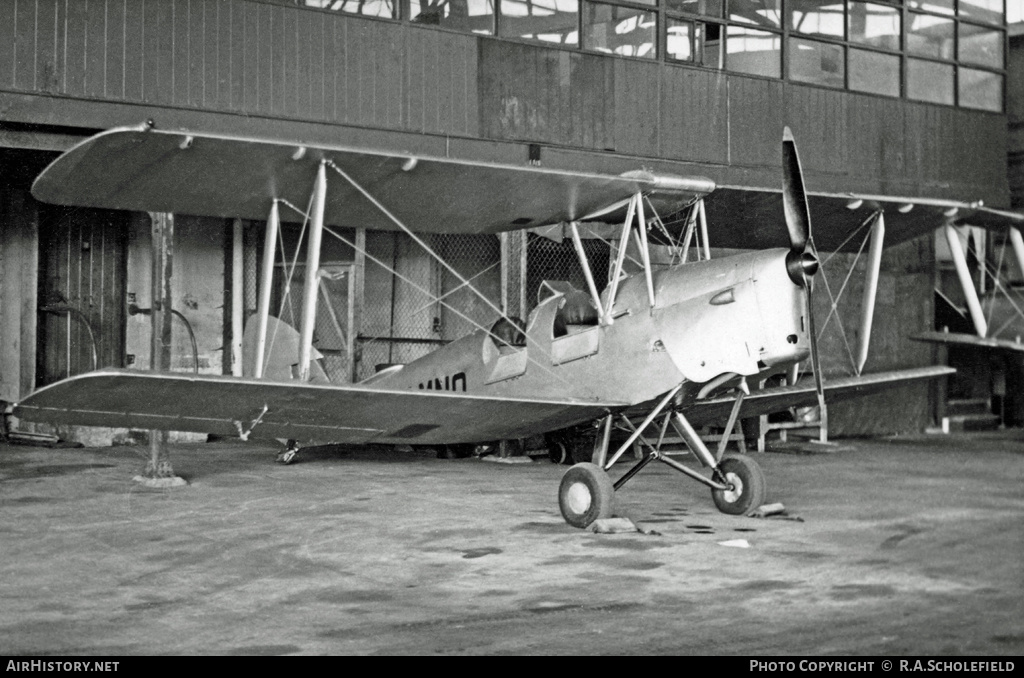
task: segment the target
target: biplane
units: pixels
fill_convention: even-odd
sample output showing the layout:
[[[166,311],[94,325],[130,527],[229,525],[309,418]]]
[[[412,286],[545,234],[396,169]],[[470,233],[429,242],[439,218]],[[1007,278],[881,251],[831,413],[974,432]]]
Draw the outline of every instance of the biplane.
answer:
[[[560,508],[566,521],[580,528],[613,512],[615,492],[652,460],[659,460],[711,489],[715,505],[725,513],[744,514],[764,502],[766,481],[750,456],[710,450],[696,430],[699,425],[728,419],[727,430],[740,418],[867,393],[910,381],[944,376],[950,369],[939,366],[822,380],[809,295],[819,263],[796,145],[787,127],[782,140],[782,190],[760,196],[785,217],[723,224],[719,245],[762,249],[726,257],[689,261],[685,251],[708,212],[728,206],[731,188],[718,189],[710,179],[657,172],[642,167],[616,175],[547,168],[534,163],[470,162],[442,154],[408,153],[163,130],[150,123],[99,133],[60,156],[36,181],[32,194],[41,201],[79,206],[266,220],[265,261],[273,262],[283,208],[299,205],[308,244],[300,327],[292,329],[269,313],[273,265],[264,265],[257,313],[247,334],[255,360],[249,377],[101,369],[44,387],[17,404],[15,415],[30,421],[187,431],[308,441],[455,447],[546,434],[556,442],[589,430],[594,441],[592,459],[570,467],[560,484]],[[491,233],[561,224],[572,239],[586,279],[586,290],[555,281],[542,286],[540,302],[523,322],[492,305],[495,321],[410,363],[391,366],[356,384],[329,383],[319,371],[312,342],[322,237],[345,238],[330,226],[343,224],[402,231],[432,254],[420,233]],[[605,283],[590,270],[578,224],[597,221],[614,224],[619,242]],[[861,207],[873,210],[872,250],[880,252],[886,207],[890,202],[897,219],[908,215],[903,200],[865,196],[810,196],[825,209],[842,203],[847,220]],[[653,265],[651,235],[665,230],[660,214],[683,214],[682,256],[666,267]],[[809,359],[815,379],[768,388],[750,388]],[[696,470],[664,453],[662,444],[671,428],[706,471]],[[614,482],[608,474],[633,445],[642,445],[643,457]],[[271,348],[278,331],[289,332],[287,370],[268,367],[282,352]],[[928,231],[935,223],[921,218],[900,228],[900,240]],[[982,206],[956,203],[966,216],[995,214]],[[613,429],[625,429],[629,435],[612,449]],[[823,238],[837,248],[837,233],[830,228]],[[947,202],[925,207],[949,211]]]

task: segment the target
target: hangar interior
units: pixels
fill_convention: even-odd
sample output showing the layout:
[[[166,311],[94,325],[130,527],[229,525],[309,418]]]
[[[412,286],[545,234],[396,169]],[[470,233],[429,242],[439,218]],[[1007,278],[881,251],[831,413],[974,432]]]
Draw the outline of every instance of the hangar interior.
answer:
[[[31,181],[61,152],[99,130],[151,120],[160,128],[437,153],[473,162],[502,161],[616,173],[642,167],[711,178],[735,193],[773,191],[778,185],[778,139],[785,124],[798,136],[810,191],[977,201],[996,207],[1024,207],[1024,71],[1020,0],[788,1],[665,0],[638,2],[563,1],[347,2],[243,0],[80,4],[38,0],[0,5],[0,400],[11,404],[41,386],[99,367],[151,367],[152,229],[156,214],[47,206],[30,196]],[[382,366],[405,363],[504,315],[527,317],[545,279],[586,285],[570,240],[535,232],[428,236],[429,245],[479,292],[475,294],[403,233],[340,222],[324,243],[315,346],[332,383],[364,380]],[[830,434],[837,436],[917,431],[940,424],[960,401],[1005,425],[1024,425],[1021,359],[1001,361],[911,340],[913,333],[949,326],[943,309],[964,303],[943,237],[928,233],[884,250],[867,372],[948,362],[960,370],[948,384],[910,386],[830,408]],[[170,370],[242,375],[245,329],[256,308],[265,222],[219,216],[173,215],[171,291],[173,312]],[[831,256],[823,270],[828,289],[848,291],[833,310],[828,294],[815,296],[825,375],[852,374],[850,345],[858,335],[863,259],[846,250]],[[1024,281],[1002,235],[971,228],[962,232],[980,291],[992,290],[992,272],[1019,287]],[[273,314],[287,321],[298,312],[283,295],[286,279],[301,287],[304,243],[295,214],[285,219]],[[91,444],[132,442],[147,432],[66,427],[55,433]],[[596,235],[584,241],[594,277],[604,279],[616,242]],[[774,228],[782,211],[769,217],[738,205],[710,219],[711,243],[716,218],[748,220],[752,228]],[[828,233],[827,217],[814,226]]]

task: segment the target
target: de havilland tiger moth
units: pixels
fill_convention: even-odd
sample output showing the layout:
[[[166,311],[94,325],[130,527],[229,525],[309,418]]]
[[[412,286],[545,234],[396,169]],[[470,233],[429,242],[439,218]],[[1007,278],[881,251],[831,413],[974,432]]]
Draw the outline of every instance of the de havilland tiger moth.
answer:
[[[819,265],[796,146],[788,127],[783,133],[781,196],[786,228],[766,235],[762,224],[730,224],[725,229],[758,231],[757,239],[783,245],[724,257],[656,266],[651,262],[649,235],[665,229],[657,214],[686,214],[689,234],[717,186],[710,180],[638,169],[617,175],[550,169],[531,164],[488,163],[417,154],[162,130],[150,123],[101,132],[58,157],[37,179],[32,194],[43,202],[88,207],[267,220],[259,307],[246,332],[254,359],[251,376],[239,377],[103,368],[41,388],[16,405],[15,415],[27,421],[196,432],[322,442],[453,447],[546,434],[554,442],[596,432],[592,460],[572,466],[560,482],[559,503],[565,521],[580,528],[613,513],[615,493],[650,461],[659,460],[711,489],[715,505],[726,514],[746,514],[765,501],[765,479],[751,456],[709,450],[696,427],[726,420],[730,431],[737,419],[804,405],[824,406],[826,398],[848,397],[952,372],[940,366],[822,380],[809,296]],[[496,321],[407,364],[391,366],[356,384],[329,383],[318,368],[313,340],[322,237],[345,239],[331,224],[402,230],[433,255],[419,233],[492,233],[565,223],[582,264],[587,290],[554,281],[542,287],[541,300],[524,323],[492,305]],[[282,207],[309,203],[302,215],[307,247],[300,327],[293,328],[268,313]],[[592,274],[581,239],[579,223],[622,221],[605,286]],[[749,388],[810,359],[813,380],[754,390]],[[705,472],[681,463],[661,450],[669,428],[684,441]],[[644,446],[643,458],[613,482],[609,473],[634,443]],[[283,358],[272,344],[282,331],[296,352]],[[613,429],[625,430],[629,437],[612,449]],[[639,261],[627,274],[627,242]],[[895,240],[927,232],[915,225]],[[279,459],[289,461],[296,451],[289,448]],[[470,283],[437,257],[463,284]],[[284,359],[286,370],[270,364]]]

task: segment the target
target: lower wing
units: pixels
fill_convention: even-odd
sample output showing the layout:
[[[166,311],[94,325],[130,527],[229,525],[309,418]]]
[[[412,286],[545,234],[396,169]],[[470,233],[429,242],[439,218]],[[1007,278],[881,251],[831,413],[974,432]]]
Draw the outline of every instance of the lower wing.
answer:
[[[828,403],[869,394],[915,381],[942,377],[955,373],[955,369],[942,366],[925,367],[877,373],[852,377],[830,378],[823,382]],[[793,385],[767,388],[753,392],[743,400],[739,417],[746,418],[781,411],[793,407],[813,406],[818,404],[817,395],[813,379]],[[694,402],[683,410],[693,424],[714,423],[724,421],[729,415],[735,401],[735,397],[718,397]]]
[[[1024,353],[1024,346],[1019,337],[1015,340],[1011,340],[981,337],[971,334],[947,332],[931,331],[916,335],[911,338],[916,340],[942,344],[972,347],[982,349],[1007,351]]]
[[[386,391],[366,387],[267,381],[214,375],[145,372],[136,370],[105,369],[74,377],[37,390],[15,407],[15,415],[29,421],[83,425],[188,431],[226,435],[246,435],[350,443],[428,444],[478,442],[525,437],[594,419],[624,404],[560,400],[487,397],[431,391]]]

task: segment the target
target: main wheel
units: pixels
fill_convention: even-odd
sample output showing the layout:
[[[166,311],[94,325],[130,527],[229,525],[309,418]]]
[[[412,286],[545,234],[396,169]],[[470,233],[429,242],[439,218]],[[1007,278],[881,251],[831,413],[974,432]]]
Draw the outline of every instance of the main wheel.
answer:
[[[559,490],[559,503],[561,512],[567,523],[576,527],[585,528],[598,519],[611,517],[614,509],[615,491],[611,479],[603,469],[593,463],[581,463],[575,465],[566,472],[562,479]]]
[[[549,460],[555,464],[565,464],[569,463],[571,458],[570,451],[563,439],[553,438],[546,441],[548,448],[548,452]]]
[[[713,499],[718,509],[724,513],[734,515],[744,515],[764,503],[766,491],[766,483],[759,465],[747,455],[730,455],[723,458],[719,465],[719,469],[732,489],[728,490],[712,490]]]

